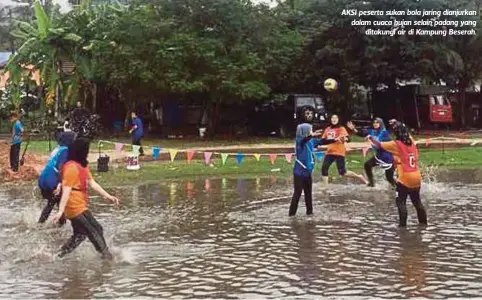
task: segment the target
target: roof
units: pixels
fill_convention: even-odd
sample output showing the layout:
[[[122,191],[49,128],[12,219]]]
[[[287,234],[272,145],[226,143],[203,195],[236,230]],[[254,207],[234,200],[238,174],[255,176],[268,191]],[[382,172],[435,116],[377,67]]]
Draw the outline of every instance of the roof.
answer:
[[[11,52],[0,52],[0,68],[4,67],[7,63],[11,54]]]

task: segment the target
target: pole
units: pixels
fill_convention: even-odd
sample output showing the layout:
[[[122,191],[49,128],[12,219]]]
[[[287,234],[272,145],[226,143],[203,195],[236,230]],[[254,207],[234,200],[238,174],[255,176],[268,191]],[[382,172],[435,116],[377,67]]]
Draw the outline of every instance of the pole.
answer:
[[[14,31],[13,30],[13,25],[12,27],[13,22],[12,13],[12,8],[9,8],[9,12],[10,26],[10,32]],[[15,48],[14,39],[12,35],[11,36],[10,42],[11,44],[11,51],[12,55],[15,54]]]
[[[420,132],[421,126],[420,122],[418,106],[416,94],[416,92],[414,89],[413,97],[415,108],[417,124],[418,132]]]

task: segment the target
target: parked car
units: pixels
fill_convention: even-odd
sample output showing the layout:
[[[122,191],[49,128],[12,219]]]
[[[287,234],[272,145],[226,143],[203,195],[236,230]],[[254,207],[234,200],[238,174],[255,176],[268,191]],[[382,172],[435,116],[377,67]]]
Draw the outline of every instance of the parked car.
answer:
[[[308,121],[313,124],[316,129],[326,125],[328,114],[326,108],[325,102],[321,95],[311,94],[292,94],[282,101],[269,100],[256,104],[253,115],[250,119],[251,133],[257,135],[277,135],[283,137],[295,136],[296,127],[299,123]]]

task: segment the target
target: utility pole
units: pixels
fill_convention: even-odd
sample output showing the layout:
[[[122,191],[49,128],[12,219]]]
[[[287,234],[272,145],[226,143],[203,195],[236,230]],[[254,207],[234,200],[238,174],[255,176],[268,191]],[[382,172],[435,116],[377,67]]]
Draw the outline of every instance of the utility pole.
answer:
[[[12,9],[10,6],[9,11],[10,28],[10,33],[13,29],[13,22],[12,13]],[[14,40],[13,36],[10,36],[11,50],[12,56],[15,52],[15,47]]]

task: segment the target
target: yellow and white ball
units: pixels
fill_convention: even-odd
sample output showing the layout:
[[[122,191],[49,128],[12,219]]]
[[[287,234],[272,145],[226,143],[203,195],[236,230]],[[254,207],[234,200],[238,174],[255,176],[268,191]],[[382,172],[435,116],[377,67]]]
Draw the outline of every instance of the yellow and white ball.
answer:
[[[324,81],[324,88],[328,91],[334,91],[338,89],[338,83],[335,79],[329,78]]]

